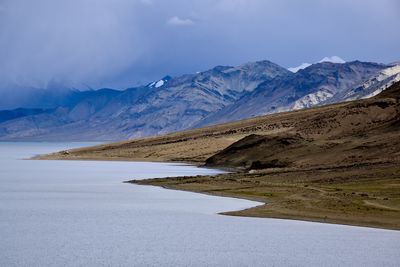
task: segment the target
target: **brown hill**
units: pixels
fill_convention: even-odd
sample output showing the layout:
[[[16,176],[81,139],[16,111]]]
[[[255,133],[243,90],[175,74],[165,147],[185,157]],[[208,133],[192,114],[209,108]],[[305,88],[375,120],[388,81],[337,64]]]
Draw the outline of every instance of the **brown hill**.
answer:
[[[307,118],[296,116],[297,122],[292,123],[293,128],[285,133],[263,135],[250,135],[238,141],[206,160],[206,166],[242,167],[247,169],[281,167],[303,168],[352,166],[353,165],[393,164],[400,163],[400,117],[399,92],[398,85],[375,98],[351,103],[340,106],[332,106],[326,109],[314,109],[312,114],[308,114]]]

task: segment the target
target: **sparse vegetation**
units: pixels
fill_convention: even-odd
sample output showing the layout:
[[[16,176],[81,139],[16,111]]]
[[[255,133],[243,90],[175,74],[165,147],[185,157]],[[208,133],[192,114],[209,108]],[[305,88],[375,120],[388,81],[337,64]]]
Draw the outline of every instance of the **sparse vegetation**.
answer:
[[[267,204],[245,210],[229,212],[225,214],[239,216],[282,218],[365,226],[395,229],[400,229],[400,167],[371,166],[363,169],[349,168],[330,170],[286,171],[278,169],[251,174],[247,173],[236,173],[211,176],[175,177],[158,179],[130,181],[138,184],[160,186],[167,188],[191,191],[215,195],[243,198],[263,202]]]

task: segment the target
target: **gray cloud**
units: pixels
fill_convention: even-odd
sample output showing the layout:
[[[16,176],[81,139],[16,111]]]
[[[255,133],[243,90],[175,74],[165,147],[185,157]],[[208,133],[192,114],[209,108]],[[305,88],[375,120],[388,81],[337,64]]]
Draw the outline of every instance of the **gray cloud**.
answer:
[[[397,33],[400,23],[398,0],[339,0],[335,1],[313,0],[306,1],[286,0],[125,0],[0,0],[0,84],[14,83],[43,87],[55,81],[69,86],[82,87],[86,85],[93,87],[126,87],[149,81],[167,74],[175,75],[203,70],[218,64],[232,65],[254,60],[268,59],[284,66],[296,66],[303,62],[315,62],[326,56],[338,55],[346,60],[356,59],[383,62],[399,60],[400,50],[400,37]]]
[[[97,1],[93,0],[73,1],[42,0],[32,1],[11,0],[3,2],[3,22],[0,27],[1,78],[23,83],[46,83],[53,79],[63,80],[73,83],[92,83],[102,77],[115,74],[122,69],[131,65],[146,49],[146,40],[141,38],[135,18],[138,7],[131,1],[112,1]]]

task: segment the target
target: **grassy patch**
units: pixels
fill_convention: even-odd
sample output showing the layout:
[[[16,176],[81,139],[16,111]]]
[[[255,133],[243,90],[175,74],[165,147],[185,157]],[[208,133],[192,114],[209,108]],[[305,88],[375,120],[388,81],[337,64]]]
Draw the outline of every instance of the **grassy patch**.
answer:
[[[395,229],[400,229],[400,180],[393,168],[377,173],[366,168],[361,172],[357,170],[361,177],[353,175],[354,169],[342,169],[337,172],[327,172],[323,170],[308,171],[306,176],[303,171],[256,173],[258,174],[238,173],[210,176],[202,176],[140,180],[133,183],[161,186],[170,188],[210,194],[221,196],[228,196],[260,201],[267,204],[245,210],[228,212],[226,215],[279,218],[294,219],[354,225]],[[385,178],[380,177],[383,173]]]

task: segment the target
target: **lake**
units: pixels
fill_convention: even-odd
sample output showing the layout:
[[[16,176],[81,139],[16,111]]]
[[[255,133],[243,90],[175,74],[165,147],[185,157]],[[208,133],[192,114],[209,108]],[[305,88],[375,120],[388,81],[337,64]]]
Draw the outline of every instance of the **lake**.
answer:
[[[63,161],[48,161],[26,160],[34,155],[88,145],[91,143],[6,143],[0,143],[0,266],[295,266],[400,266],[400,231],[275,219],[247,218],[218,215],[219,212],[243,209],[260,204],[255,202],[231,198],[224,198],[147,186],[121,183],[126,180],[183,175],[212,174],[220,171],[200,168],[182,164],[129,162]]]

